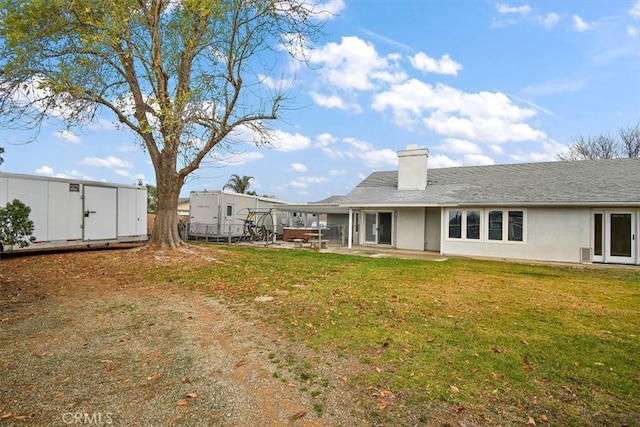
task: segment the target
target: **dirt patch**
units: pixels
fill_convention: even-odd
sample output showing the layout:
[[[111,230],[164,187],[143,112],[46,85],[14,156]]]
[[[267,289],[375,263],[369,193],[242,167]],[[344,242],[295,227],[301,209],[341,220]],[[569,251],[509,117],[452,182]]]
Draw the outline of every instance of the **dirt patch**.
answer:
[[[209,249],[189,249],[177,254],[142,251],[96,251],[23,256],[0,261],[0,425],[72,425],[77,424],[142,426],[161,425],[208,426],[366,425],[357,399],[341,379],[347,375],[350,361],[327,362],[329,355],[319,355],[280,340],[274,332],[249,316],[230,309],[218,300],[170,283],[154,284],[139,280],[141,270],[151,270],[159,265],[211,263],[226,253]],[[325,361],[313,371],[326,379],[321,395],[311,394],[308,380],[280,374],[273,360],[285,354],[314,363],[319,358]]]

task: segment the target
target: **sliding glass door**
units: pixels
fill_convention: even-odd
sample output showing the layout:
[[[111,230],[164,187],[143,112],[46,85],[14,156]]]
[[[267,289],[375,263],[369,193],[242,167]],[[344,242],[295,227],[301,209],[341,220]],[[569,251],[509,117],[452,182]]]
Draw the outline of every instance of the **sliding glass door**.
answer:
[[[392,245],[392,240],[393,218],[392,212],[364,212],[364,226],[365,228],[364,243],[372,244]]]

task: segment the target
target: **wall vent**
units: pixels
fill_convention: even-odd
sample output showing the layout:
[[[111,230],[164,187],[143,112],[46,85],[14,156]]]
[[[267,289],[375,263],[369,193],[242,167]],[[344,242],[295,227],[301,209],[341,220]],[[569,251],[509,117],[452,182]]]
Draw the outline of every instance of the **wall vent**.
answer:
[[[580,248],[580,262],[583,263],[592,263],[592,252],[591,248]]]

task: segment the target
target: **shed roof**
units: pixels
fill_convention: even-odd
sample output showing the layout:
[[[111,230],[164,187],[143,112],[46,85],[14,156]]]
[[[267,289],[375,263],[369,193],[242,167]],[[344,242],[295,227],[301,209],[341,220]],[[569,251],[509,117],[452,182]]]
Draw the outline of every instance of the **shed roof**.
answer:
[[[640,205],[640,159],[610,159],[604,160],[566,161],[428,169],[428,186],[422,190],[397,190],[398,171],[375,172],[371,174],[342,199],[340,206],[430,206],[453,205]]]

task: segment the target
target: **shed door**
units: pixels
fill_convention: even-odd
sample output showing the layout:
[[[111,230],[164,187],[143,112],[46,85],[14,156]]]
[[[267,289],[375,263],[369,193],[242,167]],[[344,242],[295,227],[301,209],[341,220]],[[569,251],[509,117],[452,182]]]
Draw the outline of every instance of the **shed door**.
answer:
[[[117,239],[117,188],[89,186],[85,185],[84,188],[84,240]]]

